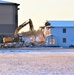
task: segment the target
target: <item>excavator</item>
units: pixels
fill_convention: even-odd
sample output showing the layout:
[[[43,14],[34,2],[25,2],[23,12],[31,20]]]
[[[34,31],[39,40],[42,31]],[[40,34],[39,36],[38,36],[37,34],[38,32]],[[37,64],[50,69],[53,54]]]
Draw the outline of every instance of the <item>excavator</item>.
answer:
[[[12,40],[12,37],[4,37],[4,42],[13,42],[13,40],[16,42],[20,42],[19,41],[20,36],[22,36],[22,34],[17,33],[24,27],[29,24],[30,29],[29,27],[31,34],[34,30],[33,24],[31,19],[30,19],[26,21],[20,25],[16,28],[14,33],[14,37],[13,38],[15,39]]]
[[[34,27],[31,19],[30,19],[26,21],[20,25],[18,26],[20,27],[17,27],[14,33],[14,37],[13,38],[11,37],[4,37],[3,40],[3,45],[2,43],[1,47],[4,48],[6,44],[16,42],[22,42],[22,37],[20,40],[20,36],[21,37],[18,33],[23,27],[29,24],[30,29],[29,27],[30,31],[31,34],[34,30]]]

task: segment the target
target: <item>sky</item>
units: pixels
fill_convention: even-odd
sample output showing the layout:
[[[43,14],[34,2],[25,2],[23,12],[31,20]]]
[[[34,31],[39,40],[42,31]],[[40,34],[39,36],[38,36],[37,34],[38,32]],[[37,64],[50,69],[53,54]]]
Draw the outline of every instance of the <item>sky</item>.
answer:
[[[30,20],[31,18],[34,26],[34,29],[38,29],[40,25],[41,26],[45,26],[44,25],[47,20],[74,20],[74,0],[5,0],[3,1],[15,2],[20,4],[20,7],[19,5],[20,10],[18,12],[18,25],[22,24],[22,23],[30,18]],[[28,30],[29,29],[28,25],[27,27],[26,27],[21,31],[25,30]]]

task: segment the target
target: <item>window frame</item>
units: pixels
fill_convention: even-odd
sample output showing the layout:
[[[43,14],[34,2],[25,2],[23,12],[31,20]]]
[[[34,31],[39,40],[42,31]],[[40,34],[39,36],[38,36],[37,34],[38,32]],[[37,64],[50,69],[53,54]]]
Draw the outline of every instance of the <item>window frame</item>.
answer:
[[[51,44],[55,44],[55,39],[53,38],[51,38],[49,42]]]
[[[63,38],[63,43],[66,43],[67,42],[66,38]]]
[[[66,28],[63,28],[63,33],[66,33]]]

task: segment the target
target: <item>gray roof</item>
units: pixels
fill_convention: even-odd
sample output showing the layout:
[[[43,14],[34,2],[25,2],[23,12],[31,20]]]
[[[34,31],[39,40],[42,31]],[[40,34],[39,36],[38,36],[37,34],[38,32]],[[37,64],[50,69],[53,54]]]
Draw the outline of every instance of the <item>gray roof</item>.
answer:
[[[59,27],[74,27],[74,21],[61,21],[56,20],[52,21],[47,21],[52,25],[50,26]]]
[[[19,5],[19,4],[12,2],[11,2],[0,0],[0,4],[14,4]]]

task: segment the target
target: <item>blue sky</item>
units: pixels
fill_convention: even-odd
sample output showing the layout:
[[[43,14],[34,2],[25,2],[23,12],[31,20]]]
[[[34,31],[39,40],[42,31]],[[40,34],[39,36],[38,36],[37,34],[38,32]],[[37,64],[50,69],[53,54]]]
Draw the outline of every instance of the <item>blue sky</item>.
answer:
[[[20,13],[17,15],[19,15],[18,19],[19,23],[19,25],[30,18],[32,19],[34,26],[35,29],[38,29],[39,26],[43,26],[47,19],[48,20],[74,20],[74,0],[3,0],[6,1],[15,2],[20,4],[19,8],[21,9],[17,12]],[[30,29],[27,27],[23,28],[26,29]]]

